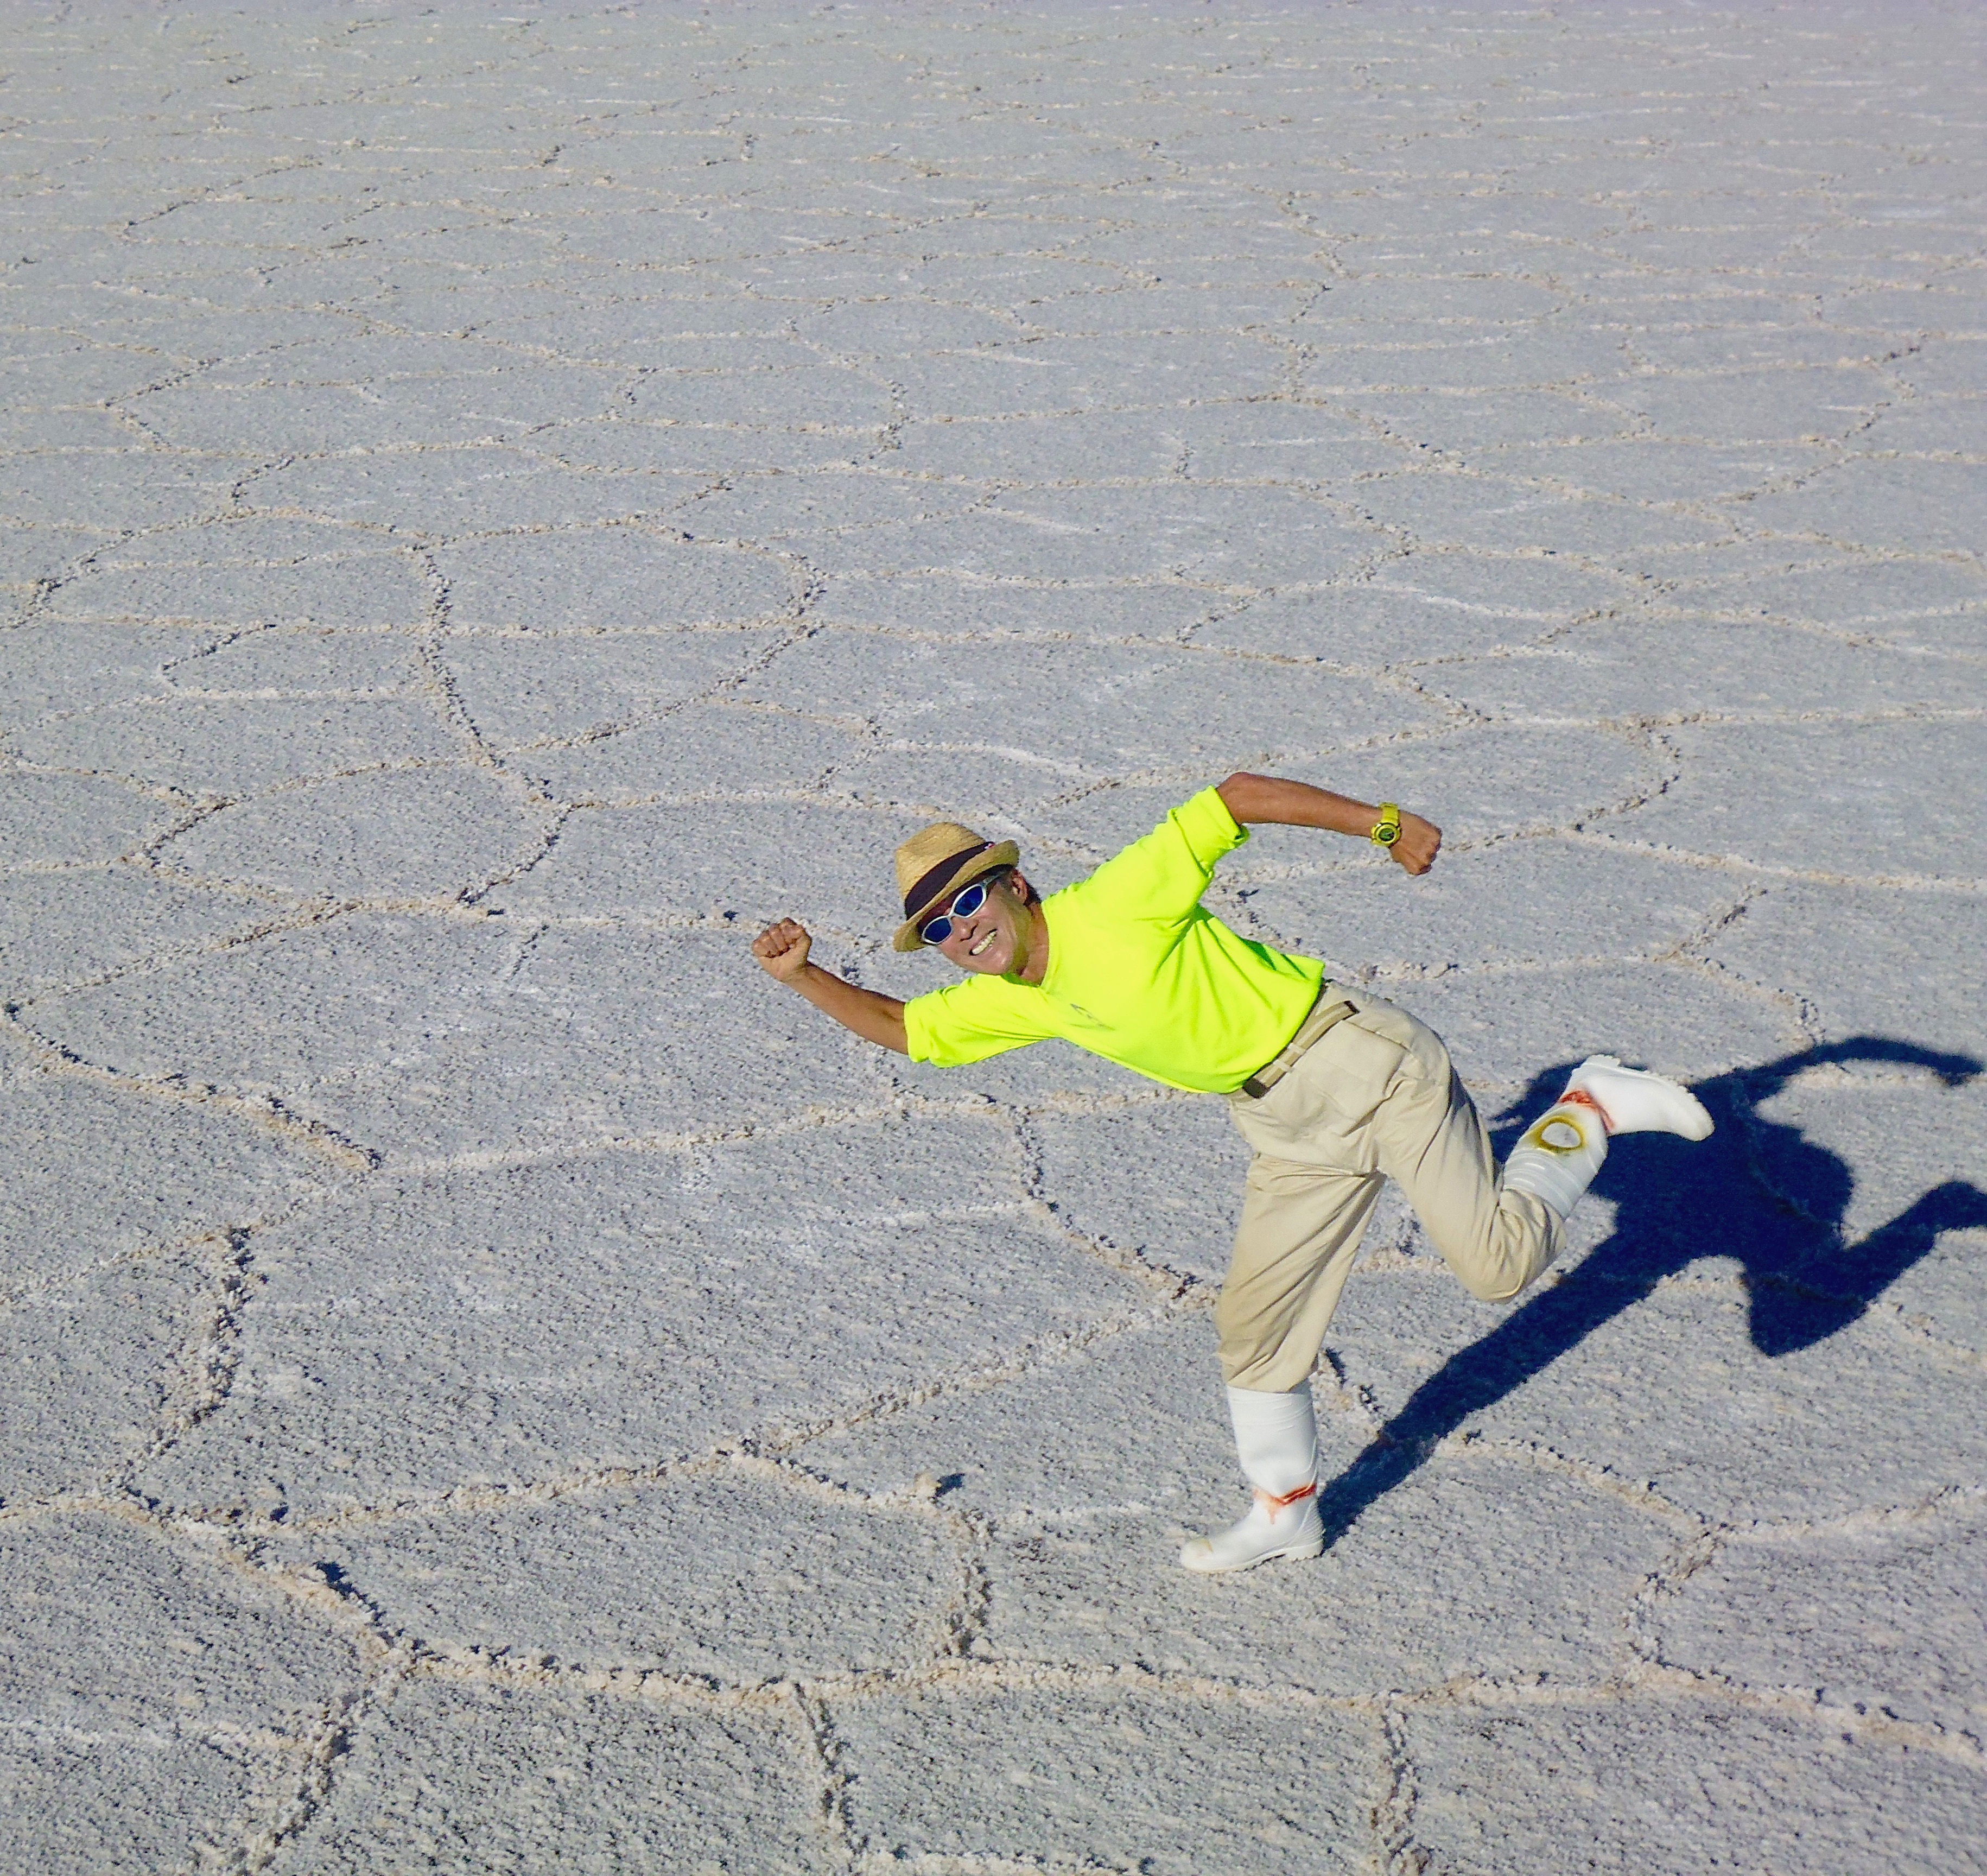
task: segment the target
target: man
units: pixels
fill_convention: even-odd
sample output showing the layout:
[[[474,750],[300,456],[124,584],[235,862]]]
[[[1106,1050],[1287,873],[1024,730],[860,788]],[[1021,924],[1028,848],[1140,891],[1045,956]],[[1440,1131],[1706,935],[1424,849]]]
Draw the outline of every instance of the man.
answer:
[[[1580,1065],[1557,1102],[1527,1130],[1500,1172],[1479,1117],[1435,1033],[1387,1001],[1325,979],[1321,963],[1243,939],[1199,905],[1217,860],[1247,841],[1250,824],[1304,825],[1371,840],[1412,876],[1427,872],[1441,845],[1438,828],[1390,803],[1375,807],[1300,782],[1240,772],[1196,795],[1083,880],[1043,901],[1020,872],[1017,849],[945,822],[925,828],[896,851],[904,916],[895,948],[936,947],[967,978],[906,1003],[848,983],[810,962],[808,933],[791,919],[774,923],[752,945],[764,968],[858,1034],[918,1060],[956,1066],[1056,1036],[1174,1087],[1223,1094],[1253,1153],[1235,1247],[1216,1310],[1220,1359],[1241,1468],[1256,1493],[1253,1509],[1229,1530],[1188,1543],[1180,1561],[1197,1572],[1234,1570],[1274,1558],[1315,1557],[1324,1542],[1316,1499],[1316,1429],[1308,1378],[1385,1178],[1399,1183],[1435,1246],[1473,1294],[1489,1301],[1514,1298],[1554,1260],[1566,1218],[1603,1162],[1611,1134],[1657,1130],[1702,1140],[1712,1130],[1706,1110],[1679,1084],[1598,1055]]]

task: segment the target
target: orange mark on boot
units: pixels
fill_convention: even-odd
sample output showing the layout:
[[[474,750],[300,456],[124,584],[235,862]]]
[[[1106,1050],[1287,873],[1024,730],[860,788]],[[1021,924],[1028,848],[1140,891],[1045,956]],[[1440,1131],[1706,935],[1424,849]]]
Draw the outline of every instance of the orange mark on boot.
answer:
[[[1285,1510],[1307,1497],[1314,1496],[1317,1490],[1314,1480],[1284,1495],[1273,1495],[1260,1489],[1255,1490],[1254,1496],[1273,1518]]]
[[[1561,1095],[1558,1105],[1584,1106],[1591,1109],[1599,1117],[1606,1132],[1611,1133],[1614,1130],[1605,1110],[1594,1097],[1584,1089],[1570,1089]]]

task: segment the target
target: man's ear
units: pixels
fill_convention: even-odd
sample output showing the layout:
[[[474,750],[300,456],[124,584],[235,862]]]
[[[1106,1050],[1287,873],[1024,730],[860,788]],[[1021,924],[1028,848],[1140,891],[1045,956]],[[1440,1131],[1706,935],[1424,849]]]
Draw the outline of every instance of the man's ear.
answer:
[[[1033,896],[1033,889],[1018,867],[1009,869],[1007,882],[1011,892],[1024,903],[1030,902]]]

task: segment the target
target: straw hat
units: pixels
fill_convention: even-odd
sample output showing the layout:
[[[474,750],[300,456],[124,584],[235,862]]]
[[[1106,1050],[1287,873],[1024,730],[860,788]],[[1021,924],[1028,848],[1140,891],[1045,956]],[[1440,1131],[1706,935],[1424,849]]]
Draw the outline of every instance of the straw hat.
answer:
[[[977,877],[1017,864],[1018,850],[1014,842],[991,842],[960,824],[941,822],[926,826],[896,849],[896,877],[906,919],[892,940],[896,950],[909,952],[925,946],[917,930],[941,901],[948,901],[958,889]]]

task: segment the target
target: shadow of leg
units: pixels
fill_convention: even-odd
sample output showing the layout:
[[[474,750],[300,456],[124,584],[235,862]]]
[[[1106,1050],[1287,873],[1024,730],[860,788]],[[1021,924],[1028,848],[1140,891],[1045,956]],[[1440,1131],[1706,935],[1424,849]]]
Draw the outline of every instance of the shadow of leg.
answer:
[[[1643,1283],[1611,1280],[1605,1248],[1589,1258],[1578,1277],[1541,1291],[1480,1340],[1455,1355],[1419,1387],[1343,1473],[1320,1491],[1318,1503],[1328,1544],[1336,1541],[1365,1511],[1419,1469],[1437,1443],[1475,1413],[1504,1398],[1606,1322],[1631,1307],[1646,1293]]]
[[[1719,1132],[1703,1144],[1638,1135],[1603,1169],[1594,1190],[1618,1204],[1616,1230],[1583,1260],[1425,1379],[1317,1501],[1329,1544],[1422,1465],[1435,1445],[1475,1414],[1510,1395],[1594,1332],[1647,1297],[1661,1280],[1708,1257],[1735,1259],[1745,1270],[1753,1345],[1769,1357],[1808,1348],[1854,1321],[1946,1232],[1987,1225],[1987,1193],[1957,1180],[1935,1189],[1860,1244],[1843,1250],[1834,1232],[1854,1188],[1850,1169],[1825,1149],[1758,1115],[1758,1105],[1807,1068],[1852,1061],[1928,1067],[1949,1086],[1962,1084],[1982,1071],[1979,1061],[1888,1038],[1859,1037],[1699,1081],[1695,1090],[1718,1118]],[[1565,1069],[1546,1071],[1493,1132],[1500,1154],[1530,1115],[1564,1084]],[[1780,1177],[1770,1186],[1754,1170],[1753,1158],[1775,1159]]]

